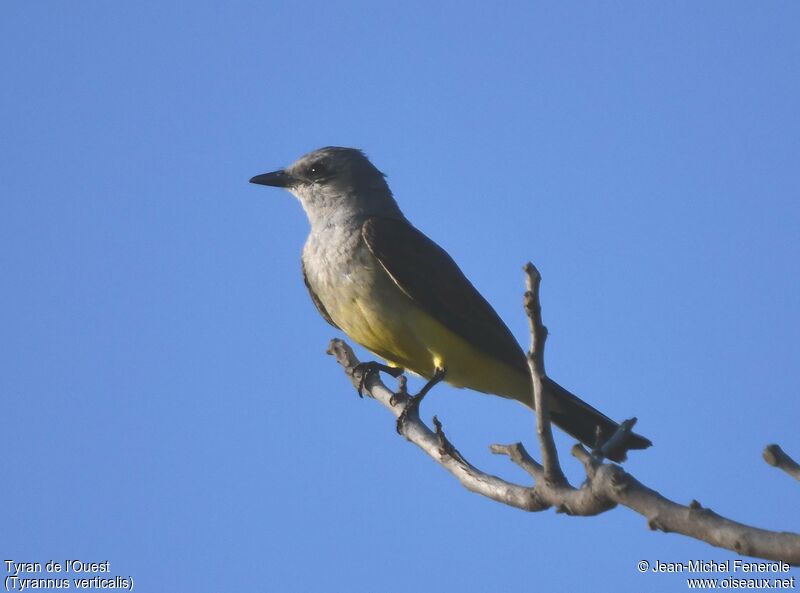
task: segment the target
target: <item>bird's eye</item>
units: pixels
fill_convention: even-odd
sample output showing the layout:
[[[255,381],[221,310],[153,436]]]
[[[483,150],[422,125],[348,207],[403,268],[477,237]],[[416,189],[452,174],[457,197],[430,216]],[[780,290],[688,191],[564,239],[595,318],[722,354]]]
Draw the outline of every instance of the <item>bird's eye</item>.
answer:
[[[320,163],[316,163],[309,168],[309,174],[312,179],[318,179],[326,176],[328,172],[327,168],[324,164]]]

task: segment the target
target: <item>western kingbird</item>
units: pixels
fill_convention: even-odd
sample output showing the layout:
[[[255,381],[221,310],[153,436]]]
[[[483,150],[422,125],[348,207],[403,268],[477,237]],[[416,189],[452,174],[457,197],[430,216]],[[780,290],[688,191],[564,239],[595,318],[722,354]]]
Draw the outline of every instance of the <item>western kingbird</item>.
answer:
[[[527,407],[533,408],[532,385],[526,356],[503,321],[463,274],[449,254],[412,225],[401,212],[383,175],[359,149],[325,147],[303,156],[287,168],[253,177],[251,183],[285,188],[298,198],[312,227],[302,253],[302,273],[311,298],[324,319],[394,367],[402,367],[434,382],[446,371],[445,380],[450,384],[521,401]],[[545,380],[553,423],[592,448],[608,440],[619,425],[550,379]],[[641,449],[652,445],[648,439],[632,433],[610,458],[623,461],[627,449]]]

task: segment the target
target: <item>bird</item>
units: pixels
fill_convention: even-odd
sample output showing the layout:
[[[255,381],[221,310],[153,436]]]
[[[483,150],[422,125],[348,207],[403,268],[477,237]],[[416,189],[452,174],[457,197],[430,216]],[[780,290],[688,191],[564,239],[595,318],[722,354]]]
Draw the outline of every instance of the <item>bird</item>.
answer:
[[[330,146],[312,151],[285,168],[252,177],[250,183],[286,189],[299,200],[311,227],[301,255],[301,271],[311,299],[324,320],[388,363],[368,368],[391,372],[396,377],[406,369],[428,380],[420,395],[442,380],[452,385],[519,401],[530,409],[534,407],[532,383],[526,355],[503,320],[467,278],[449,254],[419,230],[403,215],[383,174],[360,149]],[[620,425],[548,377],[543,378],[552,421],[565,432],[594,449],[608,440]],[[648,439],[630,431],[607,457],[618,462],[624,460],[628,449],[643,449],[652,445]]]

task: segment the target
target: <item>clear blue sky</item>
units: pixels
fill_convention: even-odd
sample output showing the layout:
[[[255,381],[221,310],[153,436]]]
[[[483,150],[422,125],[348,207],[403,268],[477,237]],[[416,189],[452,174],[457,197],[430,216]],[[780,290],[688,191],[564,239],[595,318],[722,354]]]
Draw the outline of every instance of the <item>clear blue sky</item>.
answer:
[[[656,446],[625,464],[640,480],[682,503],[695,498],[716,511],[767,528],[800,531],[797,484],[760,460],[762,446],[775,441],[800,458],[798,386],[800,382],[800,166],[800,6],[795,2],[412,3],[233,2],[5,2],[0,10],[0,109],[0,270],[0,386],[4,475],[0,548],[4,558],[110,560],[113,574],[134,575],[138,591],[465,591],[678,591],[685,587],[679,577],[638,574],[637,560],[728,559],[733,555],[678,536],[649,532],[644,519],[624,509],[589,519],[520,512],[471,494],[399,436],[389,413],[356,395],[324,348],[337,333],[318,316],[307,297],[298,264],[308,222],[290,194],[247,184],[251,176],[283,166],[309,150],[329,144],[361,147],[385,173],[406,216],[449,251],[525,345],[521,265],[530,258],[542,271],[548,371],[554,378],[619,420],[634,415]],[[512,402],[442,386],[422,406],[425,418],[438,413],[453,441],[473,463],[508,478],[526,480],[508,461],[488,454],[489,443],[522,440],[533,448],[533,415]],[[582,476],[560,437],[570,477]]]

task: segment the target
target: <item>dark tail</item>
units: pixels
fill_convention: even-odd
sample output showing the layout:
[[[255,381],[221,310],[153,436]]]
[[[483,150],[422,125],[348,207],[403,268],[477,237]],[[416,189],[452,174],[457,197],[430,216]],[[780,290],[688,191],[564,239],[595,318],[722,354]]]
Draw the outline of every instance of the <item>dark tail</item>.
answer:
[[[550,415],[553,422],[563,430],[586,445],[593,448],[607,441],[618,430],[618,424],[547,377],[544,385],[550,397]],[[608,453],[609,459],[620,462],[625,460],[627,449],[644,449],[652,445],[651,441],[635,433],[631,433],[615,450]]]

